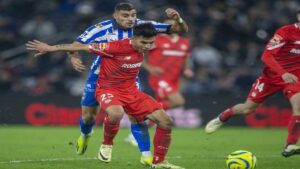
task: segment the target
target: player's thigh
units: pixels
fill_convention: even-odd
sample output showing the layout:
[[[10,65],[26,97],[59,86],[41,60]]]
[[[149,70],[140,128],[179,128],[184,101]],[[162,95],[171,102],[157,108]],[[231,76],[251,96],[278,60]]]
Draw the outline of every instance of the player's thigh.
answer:
[[[87,107],[87,109],[85,110],[91,110],[88,108],[89,106],[92,110],[99,105],[97,100],[95,96],[96,88],[96,82],[94,81],[87,81],[84,88],[83,94],[81,100],[81,106],[83,107]],[[81,108],[84,109],[86,108]]]
[[[262,77],[257,78],[255,82],[254,82],[250,91],[247,98],[256,103],[261,103],[263,102],[269,97],[275,93],[281,90],[283,90],[283,86],[279,84],[270,83],[269,80],[261,76]]]
[[[98,106],[81,106],[82,111],[82,115],[85,116],[95,116],[99,113],[99,109],[100,110]]]
[[[163,109],[159,109],[155,111],[150,114],[147,115],[146,118],[152,121],[158,125],[158,126],[162,128],[169,129],[172,127],[173,123],[172,119],[169,117]]]
[[[121,105],[112,105],[108,106],[105,110],[105,111],[110,118],[111,120],[116,121],[120,121],[122,118],[125,112],[123,106]]]
[[[171,93],[167,95],[167,99],[172,103],[180,105],[184,105],[185,101],[184,97],[178,92],[173,92],[175,93]]]
[[[297,93],[290,97],[290,103],[292,107],[293,111],[293,114],[296,115],[300,115],[300,92]]]

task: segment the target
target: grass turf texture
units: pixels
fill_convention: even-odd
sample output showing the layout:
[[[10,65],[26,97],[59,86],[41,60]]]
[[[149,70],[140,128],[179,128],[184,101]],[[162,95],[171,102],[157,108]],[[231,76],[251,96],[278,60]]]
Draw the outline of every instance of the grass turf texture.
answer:
[[[102,128],[95,128],[87,151],[82,157],[75,154],[74,142],[79,135],[79,128],[61,127],[40,127],[18,126],[2,126],[0,129],[0,151],[0,169],[64,169],[94,169],[98,168],[111,169],[141,169],[146,168],[139,163],[140,154],[137,148],[131,146],[123,141],[125,137],[128,133],[130,129],[121,129],[115,140],[112,162],[107,164],[101,162],[97,160],[97,154],[100,143],[102,139]],[[223,128],[215,134],[209,135],[204,134],[203,129],[173,129],[173,141],[167,158],[169,162],[182,166],[188,169],[226,169],[225,163],[225,159],[228,154],[236,150],[247,150],[253,152],[257,157],[258,161],[258,165],[256,169],[299,169],[300,156],[295,156],[288,158],[281,157],[280,153],[284,146],[286,134],[286,129],[261,129],[239,128]],[[153,139],[154,129],[151,129],[151,137]]]

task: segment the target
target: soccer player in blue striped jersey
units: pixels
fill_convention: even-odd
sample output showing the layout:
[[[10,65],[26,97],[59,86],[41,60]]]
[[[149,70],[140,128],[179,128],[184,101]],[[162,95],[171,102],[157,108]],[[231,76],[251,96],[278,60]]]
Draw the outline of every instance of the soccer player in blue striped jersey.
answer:
[[[176,10],[169,8],[165,11],[168,17],[177,21],[176,24],[180,25],[174,26],[168,24],[142,20],[136,18],[136,10],[132,4],[128,3],[117,3],[113,16],[113,19],[104,21],[90,27],[82,34],[78,36],[74,44],[78,43],[87,44],[93,42],[107,42],[131,38],[133,33],[133,25],[147,22],[151,22],[155,27],[158,32],[166,33],[175,31],[175,32],[179,31],[173,29],[180,29],[181,32],[187,32],[187,26]],[[101,56],[96,56],[90,69],[90,72],[84,90],[81,103],[82,109],[82,116],[80,120],[81,135],[78,139],[76,144],[77,150],[77,154],[83,154],[86,150],[93,126],[94,126],[96,117],[99,111],[99,106],[95,97],[96,82],[98,77],[101,60]],[[147,126],[145,123],[141,124],[137,124],[134,119],[129,117],[131,120],[131,131],[135,139],[142,154],[141,163],[148,165],[152,162],[152,156],[150,150],[150,139]],[[98,159],[105,162],[110,162],[111,159],[113,140],[119,129],[119,123],[112,123],[108,117],[106,116],[104,120],[104,140],[99,150]],[[86,68],[82,63],[77,53],[68,53],[74,68],[78,71],[82,71]],[[140,83],[137,76],[137,86],[141,89]],[[118,117],[116,113],[116,118],[122,118],[122,116]]]

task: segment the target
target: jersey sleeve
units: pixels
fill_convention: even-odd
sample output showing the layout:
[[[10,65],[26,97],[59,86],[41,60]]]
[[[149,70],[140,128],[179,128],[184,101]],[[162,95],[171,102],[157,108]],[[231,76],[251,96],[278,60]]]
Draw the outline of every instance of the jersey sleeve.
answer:
[[[83,44],[88,44],[94,42],[96,38],[99,39],[100,39],[106,35],[109,30],[108,31],[109,27],[110,21],[109,19],[108,21],[102,22],[94,25],[86,29],[81,35],[76,38],[76,42],[77,41]]]
[[[157,31],[157,32],[162,33],[169,33],[171,28],[171,25],[170,24],[162,23],[154,21],[143,20],[137,19],[137,24],[148,23],[148,22],[152,23]]]
[[[101,55],[103,57],[113,57],[115,53],[116,54],[120,49],[120,43],[117,41],[113,41],[115,42],[101,43],[91,43],[89,46],[89,48],[90,52],[96,55]]]
[[[187,46],[187,51],[185,57],[186,61],[187,60],[190,58],[191,48],[190,42],[188,39],[186,44]]]
[[[278,29],[275,33],[274,35],[269,41],[266,46],[263,54],[261,60],[269,67],[280,75],[281,75],[287,72],[287,71],[283,69],[281,65],[278,63],[274,57],[274,55],[278,53],[283,46],[287,43],[287,38],[286,33],[284,29]]]

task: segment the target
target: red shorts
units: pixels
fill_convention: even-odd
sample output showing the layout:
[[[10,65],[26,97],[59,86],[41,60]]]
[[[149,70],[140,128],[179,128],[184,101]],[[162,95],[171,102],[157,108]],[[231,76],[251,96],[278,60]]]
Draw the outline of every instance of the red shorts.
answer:
[[[173,93],[177,93],[179,89],[179,84],[177,83],[171,83],[167,81],[163,80],[150,80],[149,83],[150,86],[155,93],[156,97],[159,100],[163,100],[167,98],[165,97]]]
[[[137,91],[130,93],[126,94],[122,94],[119,92],[114,90],[104,89],[97,89],[96,92],[96,97],[98,102],[101,107],[102,110],[106,110],[109,106],[116,105],[121,105],[124,109],[127,114],[133,117],[139,122],[143,122],[146,118],[146,116],[159,109],[162,109],[162,105],[160,104],[154,99],[150,96],[144,93],[137,90]]]
[[[269,79],[263,76],[258,77],[256,80],[253,84],[248,96],[248,100],[249,99],[256,103],[261,103],[267,99],[270,96],[278,91],[282,91],[284,95],[287,99],[289,99],[295,94],[300,92],[300,84],[292,84],[284,83],[283,81],[276,83],[272,82],[271,84],[270,79]],[[298,78],[300,78],[299,75]]]

